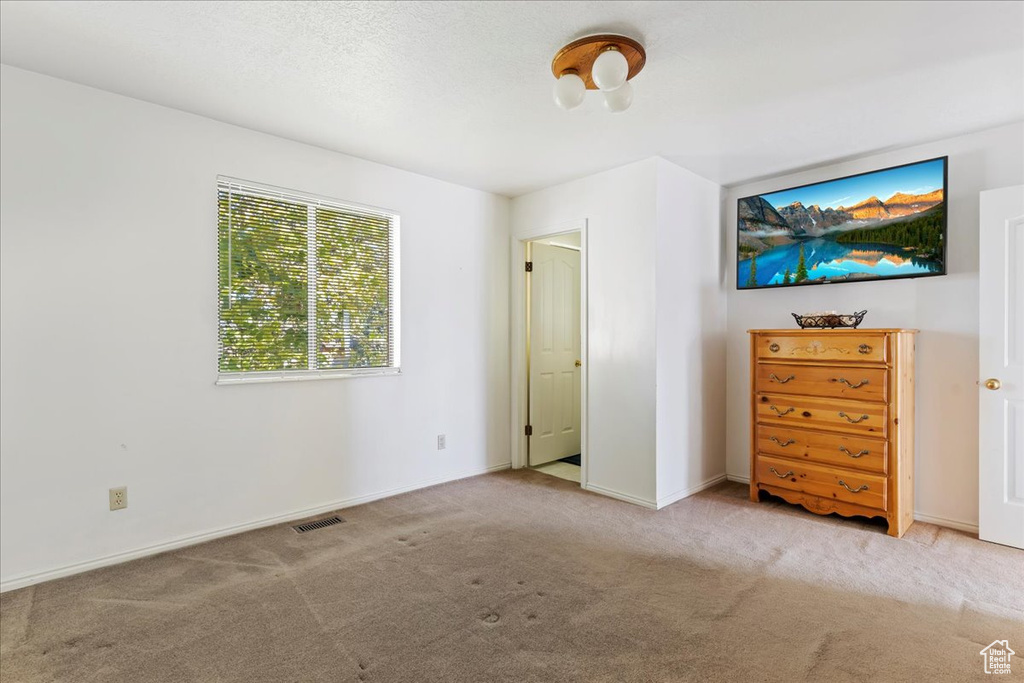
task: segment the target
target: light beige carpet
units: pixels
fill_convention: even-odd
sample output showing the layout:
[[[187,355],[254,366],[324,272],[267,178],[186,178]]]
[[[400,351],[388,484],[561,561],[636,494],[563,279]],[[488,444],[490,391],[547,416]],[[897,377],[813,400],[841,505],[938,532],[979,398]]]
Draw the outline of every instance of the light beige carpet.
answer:
[[[656,512],[588,493],[569,482],[535,472],[519,471],[477,477],[345,510],[346,523],[303,535],[279,526],[0,595],[0,676],[6,682],[317,681],[985,681],[979,650],[995,639],[1008,639],[1017,653],[1009,680],[1024,679],[1024,552],[980,542],[966,534],[918,522],[902,540],[889,538],[881,525],[814,515],[778,502],[750,503],[743,485],[725,484]]]

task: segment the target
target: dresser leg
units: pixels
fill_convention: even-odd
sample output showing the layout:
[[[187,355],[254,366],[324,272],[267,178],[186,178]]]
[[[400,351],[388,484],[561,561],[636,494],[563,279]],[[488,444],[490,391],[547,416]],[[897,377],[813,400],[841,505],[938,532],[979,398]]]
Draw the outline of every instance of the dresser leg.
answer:
[[[756,484],[752,483],[750,486],[749,492],[750,498],[752,502],[759,502],[759,490]]]
[[[902,517],[888,518],[888,535],[898,538],[902,538],[913,522],[912,520],[908,521],[902,521]]]

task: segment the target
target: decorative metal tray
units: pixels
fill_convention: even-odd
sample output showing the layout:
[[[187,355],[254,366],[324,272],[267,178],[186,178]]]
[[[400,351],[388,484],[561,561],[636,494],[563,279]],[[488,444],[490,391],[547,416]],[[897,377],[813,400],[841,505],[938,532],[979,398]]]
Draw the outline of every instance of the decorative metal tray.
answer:
[[[795,313],[792,314],[800,328],[815,328],[819,329],[836,328],[857,328],[867,311],[865,310],[851,314],[817,313],[799,315]]]

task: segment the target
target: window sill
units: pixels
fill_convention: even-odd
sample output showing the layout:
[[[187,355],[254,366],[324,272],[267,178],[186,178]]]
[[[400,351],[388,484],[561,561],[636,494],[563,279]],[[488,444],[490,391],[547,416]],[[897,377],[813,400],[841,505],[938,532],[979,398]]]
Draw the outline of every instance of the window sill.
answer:
[[[218,375],[216,385],[226,385],[304,381],[335,379],[347,379],[365,377],[396,376],[401,374],[401,368],[381,368],[308,371],[291,371],[248,373],[222,373]]]

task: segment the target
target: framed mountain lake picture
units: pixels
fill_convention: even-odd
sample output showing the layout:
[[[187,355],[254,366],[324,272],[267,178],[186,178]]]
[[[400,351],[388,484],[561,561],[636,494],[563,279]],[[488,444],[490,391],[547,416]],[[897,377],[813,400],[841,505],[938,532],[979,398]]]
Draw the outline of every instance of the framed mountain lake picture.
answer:
[[[945,275],[946,271],[947,195],[947,156],[738,199],[737,216],[737,288],[744,289]]]

